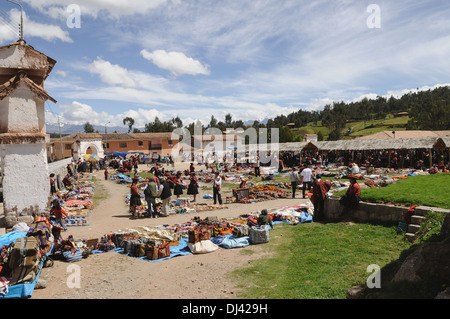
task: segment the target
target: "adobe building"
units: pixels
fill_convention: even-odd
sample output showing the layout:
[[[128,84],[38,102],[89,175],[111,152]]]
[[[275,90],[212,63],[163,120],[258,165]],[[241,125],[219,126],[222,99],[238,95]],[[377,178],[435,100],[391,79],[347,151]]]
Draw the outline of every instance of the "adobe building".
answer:
[[[22,39],[14,43],[0,47],[0,159],[2,175],[4,208],[6,222],[15,218],[19,221],[22,216],[34,216],[49,210],[50,188],[47,159],[46,143],[49,139],[46,133],[45,120],[45,102],[48,100],[57,103],[44,89],[44,82],[57,62],[35,49]]]

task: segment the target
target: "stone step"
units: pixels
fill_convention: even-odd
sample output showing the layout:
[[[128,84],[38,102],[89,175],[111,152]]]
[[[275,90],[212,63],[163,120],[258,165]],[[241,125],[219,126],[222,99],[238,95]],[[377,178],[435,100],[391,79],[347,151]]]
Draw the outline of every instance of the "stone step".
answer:
[[[406,232],[411,233],[413,233],[414,234],[418,232],[420,228],[420,225],[410,224],[408,226],[408,231]]]
[[[405,235],[405,237],[408,241],[413,242],[414,242],[416,238],[416,234],[414,233],[408,233],[408,231]]]
[[[420,225],[426,218],[425,216],[417,215],[412,215],[411,218],[411,224],[413,224]]]

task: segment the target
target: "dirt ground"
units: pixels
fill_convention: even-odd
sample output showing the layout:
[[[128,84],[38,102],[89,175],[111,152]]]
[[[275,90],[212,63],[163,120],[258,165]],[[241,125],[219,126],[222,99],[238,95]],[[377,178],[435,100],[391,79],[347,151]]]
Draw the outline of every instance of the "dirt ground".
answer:
[[[72,264],[56,260],[52,267],[42,269],[40,279],[46,280],[47,284],[46,288],[34,290],[32,299],[203,299],[237,299],[238,289],[229,277],[229,273],[238,267],[248,265],[251,261],[267,255],[262,245],[250,245],[243,249],[250,249],[252,253],[242,253],[242,249],[220,249],[207,254],[192,254],[155,262],[146,261],[115,252],[92,254],[87,258]],[[181,214],[152,219],[146,218],[132,219],[124,198],[129,192],[129,188],[122,184],[104,180],[102,171],[95,172],[97,188],[104,186],[108,198],[96,204],[88,219],[89,226],[69,227],[68,231],[62,233],[65,239],[70,233],[77,239],[94,238],[123,229],[139,226],[148,226],[171,225],[185,223],[195,216],[203,218],[208,216],[233,217],[246,213],[256,212],[264,208],[275,209],[286,206],[302,204],[306,201],[297,192],[296,199],[281,199],[251,204],[227,204],[227,209],[210,211],[193,214]],[[212,199],[203,199],[203,195],[212,193],[211,190],[201,190],[196,201],[213,203]],[[181,163],[176,166],[177,170],[186,169],[189,163]],[[140,165],[139,170],[148,170],[147,165]],[[74,279],[76,274],[80,274],[78,282]],[[197,169],[204,169],[200,165]]]

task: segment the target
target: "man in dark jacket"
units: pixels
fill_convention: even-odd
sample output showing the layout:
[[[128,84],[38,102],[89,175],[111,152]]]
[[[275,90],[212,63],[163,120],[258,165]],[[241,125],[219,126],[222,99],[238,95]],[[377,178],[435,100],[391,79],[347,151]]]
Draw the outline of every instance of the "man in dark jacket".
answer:
[[[161,216],[165,217],[170,215],[169,214],[169,209],[170,209],[169,205],[172,194],[170,186],[165,177],[161,177],[160,179],[160,183],[163,188],[162,192],[160,197],[163,203],[162,204]]]
[[[269,214],[268,213],[267,209],[263,209],[261,212],[261,213],[257,220],[258,224],[258,226],[269,225],[270,225],[271,228],[273,228],[273,224]]]
[[[158,213],[157,212],[156,204],[157,190],[157,186],[156,182],[153,177],[151,177],[148,182],[146,187],[144,191],[144,193],[148,208],[148,213],[147,217],[151,218],[155,218]]]

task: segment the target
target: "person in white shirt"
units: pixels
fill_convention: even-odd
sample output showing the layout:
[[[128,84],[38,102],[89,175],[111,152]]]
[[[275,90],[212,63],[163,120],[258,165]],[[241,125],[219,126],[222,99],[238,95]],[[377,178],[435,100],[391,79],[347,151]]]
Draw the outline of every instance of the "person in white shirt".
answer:
[[[221,190],[221,186],[222,180],[218,171],[215,172],[215,177],[213,181],[213,193],[214,203],[215,205],[218,199],[219,204],[222,205]]]
[[[304,199],[305,197],[306,188],[308,188],[308,191],[311,190],[312,182],[312,174],[311,165],[308,165],[308,167],[302,170],[301,175],[300,173],[301,178],[300,179],[300,183],[303,183],[303,187],[302,191],[303,197]]]
[[[295,198],[295,194],[297,186],[297,185],[300,180],[296,167],[293,167],[292,170],[291,174],[290,172],[290,176],[292,191],[292,198]]]

